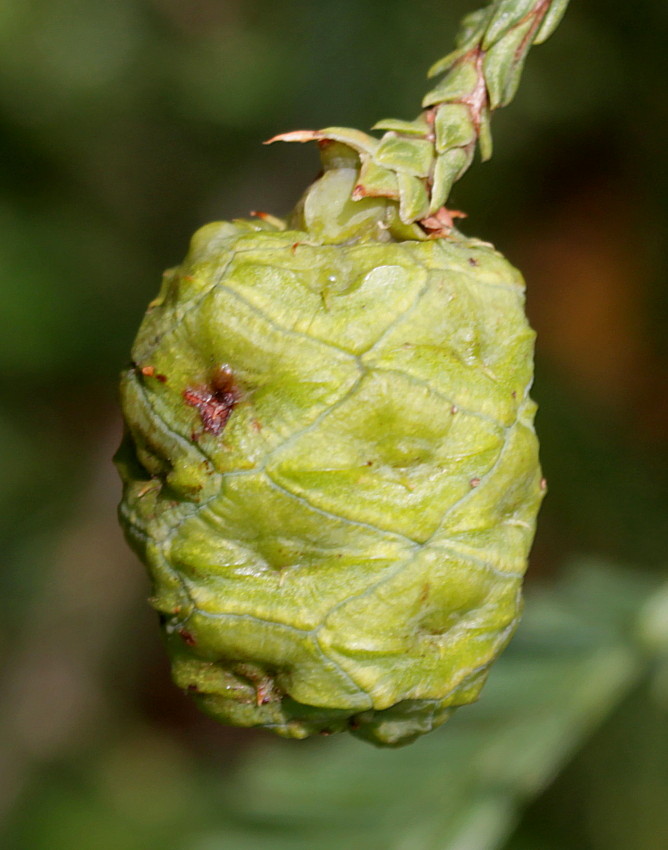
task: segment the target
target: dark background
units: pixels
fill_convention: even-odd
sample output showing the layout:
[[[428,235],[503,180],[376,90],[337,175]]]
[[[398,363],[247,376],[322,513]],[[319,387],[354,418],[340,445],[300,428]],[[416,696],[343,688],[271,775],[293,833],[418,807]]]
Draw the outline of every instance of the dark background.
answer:
[[[362,850],[588,848],[660,850],[668,845],[667,628],[650,645],[665,661],[647,661],[647,643],[627,668],[644,669],[608,691],[587,722],[557,737],[538,781],[522,778],[502,819],[476,813],[468,843],[455,843],[424,826],[452,786],[406,804],[403,819],[391,814],[390,775],[439,777],[438,746],[423,742],[388,756],[355,741],[277,742],[262,733],[219,728],[171,685],[143,571],[122,540],[114,515],[120,489],[110,460],[121,433],[115,386],[145,306],[157,291],[161,272],[183,258],[191,232],[206,221],[247,215],[252,208],[285,215],[318,168],[312,147],[260,144],[276,132],[337,124],[365,129],[381,118],[415,116],[429,65],[449,50],[459,18],[476,4],[459,0],[283,0],[4,0],[0,8],[0,383],[3,401],[0,411],[0,655],[6,662],[0,681],[0,811],[9,847],[28,850],[152,850],[243,850],[310,847],[336,846]],[[490,164],[475,163],[451,197],[451,205],[469,212],[462,230],[492,242],[526,273],[530,319],[538,332],[536,385],[543,464],[551,488],[543,509],[528,584],[559,588],[573,563],[596,563],[601,584],[589,586],[580,621],[594,615],[599,597],[630,599],[664,578],[668,537],[668,156],[668,6],[661,0],[575,2],[550,42],[532,51],[516,101],[494,119],[495,154]],[[454,722],[432,736],[455,750],[465,735]],[[479,747],[483,764],[502,733],[489,729]],[[613,572],[625,578],[610,595],[598,591]],[[460,813],[476,795],[461,784]]]

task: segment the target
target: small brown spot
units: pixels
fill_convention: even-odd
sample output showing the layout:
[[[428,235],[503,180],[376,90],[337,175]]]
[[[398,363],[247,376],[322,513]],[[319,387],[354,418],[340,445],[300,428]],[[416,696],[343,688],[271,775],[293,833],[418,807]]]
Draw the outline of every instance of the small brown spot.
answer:
[[[259,433],[262,429],[262,426],[258,419],[253,419],[251,425],[251,426],[255,432]]]
[[[467,214],[461,211],[455,210],[451,210],[445,207],[441,207],[436,213],[421,220],[418,223],[427,234],[432,238],[436,238],[448,236],[454,227],[454,219],[459,218],[466,218]]]
[[[476,258],[472,257],[471,256],[468,260],[468,261],[470,265],[475,267],[479,266],[479,262]]]
[[[540,489],[544,491],[547,489],[547,482],[546,478],[542,477],[540,481]]]
[[[296,242],[292,244],[291,249],[293,255],[296,254],[296,251],[299,246],[299,245],[303,244],[300,242]]]
[[[481,480],[480,478],[474,478],[470,480],[470,486],[473,488],[477,487],[480,484]]]
[[[191,647],[195,646],[197,642],[194,636],[188,631],[184,629],[180,629],[178,632],[179,635],[186,644]]]
[[[322,736],[331,736],[333,733],[331,729],[326,728],[319,730],[319,734]]]
[[[154,366],[145,366],[140,368],[140,373],[145,377],[154,378],[164,384],[167,380],[167,376],[161,373],[157,373]]]
[[[515,399],[517,398],[517,393],[514,389],[511,393],[512,398]]]
[[[360,729],[361,725],[360,721],[355,717],[351,717],[348,722],[348,725],[350,729],[354,731]]]
[[[251,210],[250,215],[265,221],[271,218],[269,214],[263,211]]]
[[[450,409],[450,413],[454,416],[457,412],[458,414],[458,408],[456,405],[452,405]]]
[[[272,690],[272,685],[271,680],[266,680],[257,683],[256,688],[256,702],[258,706],[264,705],[271,702]]]
[[[368,460],[365,464],[366,467],[370,467],[373,466],[373,462],[372,460]]]
[[[191,693],[199,693],[201,692],[199,688],[196,684],[188,684],[187,687],[187,691]]]
[[[185,389],[182,394],[185,401],[188,405],[196,408],[199,413],[205,432],[218,436],[223,430],[234,408],[240,399],[240,394],[231,369],[227,366],[223,366],[216,371],[207,386],[190,387]]]

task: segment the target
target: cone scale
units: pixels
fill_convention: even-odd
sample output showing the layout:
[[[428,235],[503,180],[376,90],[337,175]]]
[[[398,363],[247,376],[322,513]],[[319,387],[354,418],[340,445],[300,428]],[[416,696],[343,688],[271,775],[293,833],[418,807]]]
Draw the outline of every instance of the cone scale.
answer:
[[[514,633],[521,607],[521,586],[543,490],[530,389],[534,335],[525,318],[523,277],[493,247],[457,232],[435,173],[444,154],[462,149],[462,133],[449,135],[456,147],[446,149],[434,128],[442,111],[470,119],[474,107],[452,82],[474,54],[480,71],[496,44],[510,39],[514,61],[505,65],[515,76],[519,46],[544,36],[566,4],[496,2],[467,22],[440,89],[450,100],[430,98],[412,133],[397,121],[381,140],[344,128],[288,134],[287,140],[319,141],[324,170],[286,221],[260,214],[255,220],[211,223],[195,233],[183,265],[166,273],[159,295],[148,307],[121,384],[126,433],[116,461],[125,486],[119,514],[128,539],[148,568],[177,684],[195,697],[203,709],[226,724],[263,727],[293,738],[347,731],[381,745],[401,745],[443,723],[456,707],[476,700],[492,663]],[[475,133],[465,143],[467,158],[484,128],[479,118],[507,100],[509,85],[481,86],[477,77]],[[419,177],[413,159],[422,156]]]

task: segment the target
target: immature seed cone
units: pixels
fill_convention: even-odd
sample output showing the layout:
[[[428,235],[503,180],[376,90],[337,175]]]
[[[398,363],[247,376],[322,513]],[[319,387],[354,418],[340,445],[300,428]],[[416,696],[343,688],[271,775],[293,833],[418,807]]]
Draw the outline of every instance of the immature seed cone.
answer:
[[[490,245],[458,234],[448,211],[440,208],[427,222],[406,220],[405,208],[393,194],[355,195],[366,162],[355,145],[319,134],[324,172],[305,194],[287,224],[262,213],[254,221],[216,222],[197,231],[183,265],[166,273],[160,293],[148,308],[122,381],[122,400],[127,430],[116,460],[125,485],[120,513],[127,536],[149,570],[178,685],[194,694],[204,710],[228,724],[263,727],[296,738],[346,730],[384,746],[404,743],[442,723],[456,707],[476,700],[492,662],[511,637],[521,608],[521,584],[543,490],[530,396],[534,336],[525,319],[523,278]]]

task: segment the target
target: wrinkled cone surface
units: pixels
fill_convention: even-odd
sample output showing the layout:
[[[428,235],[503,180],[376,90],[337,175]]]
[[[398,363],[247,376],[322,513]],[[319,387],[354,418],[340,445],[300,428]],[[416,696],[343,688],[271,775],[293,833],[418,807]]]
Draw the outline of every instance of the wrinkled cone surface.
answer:
[[[162,616],[177,684],[194,694],[204,709],[226,723],[269,728],[290,738],[349,730],[378,744],[401,744],[443,722],[455,707],[476,700],[490,665],[514,632],[521,606],[521,585],[542,492],[530,390],[534,336],[525,315],[522,276],[487,244],[463,238],[322,244],[308,232],[276,229],[269,221],[208,224],[196,234],[183,266],[165,274],[162,291],[146,312],[121,389],[128,432],[117,458],[125,486],[121,517],[129,539],[148,567],[154,586],[152,603]]]

